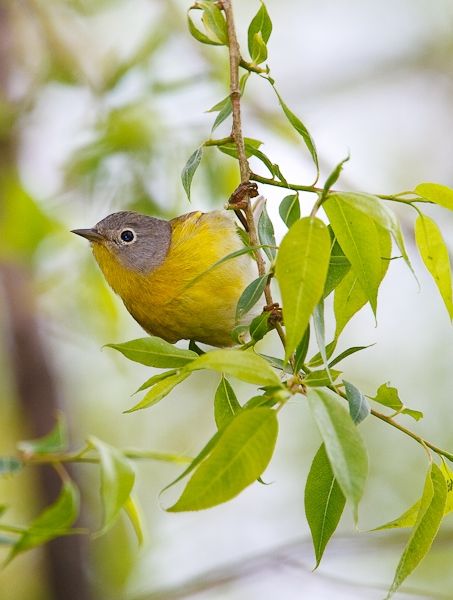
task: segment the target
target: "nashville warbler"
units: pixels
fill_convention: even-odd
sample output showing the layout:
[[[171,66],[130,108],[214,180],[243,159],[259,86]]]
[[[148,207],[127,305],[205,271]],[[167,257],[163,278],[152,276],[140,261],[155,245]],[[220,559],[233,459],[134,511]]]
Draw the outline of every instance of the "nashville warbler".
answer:
[[[108,283],[121,298],[130,314],[149,334],[158,336],[172,343],[184,338],[220,347],[234,345],[231,332],[235,324],[236,305],[243,290],[256,277],[254,262],[249,254],[240,255],[211,269],[214,264],[229,254],[245,248],[233,217],[228,211],[192,212],[168,221],[128,211],[112,213],[90,229],[77,229],[72,232],[91,241],[94,256]]]

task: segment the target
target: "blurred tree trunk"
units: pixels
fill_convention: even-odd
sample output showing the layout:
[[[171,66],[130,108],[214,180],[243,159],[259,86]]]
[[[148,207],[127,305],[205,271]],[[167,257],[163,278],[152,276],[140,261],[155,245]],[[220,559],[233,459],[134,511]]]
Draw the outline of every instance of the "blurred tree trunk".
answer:
[[[23,411],[26,426],[32,437],[39,437],[49,432],[54,425],[59,402],[54,373],[40,328],[31,282],[32,276],[31,270],[22,265],[2,262],[0,266],[0,283],[8,317],[9,328],[7,338],[12,377],[17,390],[17,396]],[[52,600],[91,600],[90,588],[84,562],[86,555],[86,540],[78,536],[60,538],[46,545],[46,555],[48,571],[48,586]],[[10,76],[13,68],[13,34],[8,6],[0,2],[0,106],[7,115],[14,115],[14,106],[9,93]],[[14,126],[14,117],[11,122],[0,128],[0,182],[16,174],[16,151],[17,143]],[[42,468],[40,472],[40,494],[45,505],[52,503],[58,495],[62,483],[52,468]],[[0,186],[0,219],[3,201],[2,190]]]

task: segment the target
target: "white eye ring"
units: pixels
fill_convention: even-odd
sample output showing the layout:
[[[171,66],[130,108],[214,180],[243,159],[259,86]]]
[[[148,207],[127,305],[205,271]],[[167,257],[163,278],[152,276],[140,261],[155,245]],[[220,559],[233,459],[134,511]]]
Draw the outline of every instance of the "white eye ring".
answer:
[[[136,240],[137,236],[135,232],[132,228],[128,227],[121,231],[120,236],[119,235],[122,244],[128,245],[132,243]]]

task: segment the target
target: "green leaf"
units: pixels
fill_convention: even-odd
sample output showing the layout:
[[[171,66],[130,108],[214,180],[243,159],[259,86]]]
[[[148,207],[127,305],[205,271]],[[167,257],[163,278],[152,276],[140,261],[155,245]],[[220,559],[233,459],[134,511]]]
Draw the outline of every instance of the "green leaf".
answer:
[[[156,404],[170,393],[176,386],[189,377],[190,373],[184,371],[180,371],[161,379],[154,384],[140,402],[124,412],[129,413],[149,407]]]
[[[78,515],[79,507],[79,493],[77,487],[69,480],[64,482],[57,500],[51,505],[44,509],[39,516],[35,519],[31,523],[14,545],[8,558],[8,562],[18,554],[27,550],[43,544],[57,537],[70,533],[69,529],[76,519]]]
[[[249,329],[251,339],[253,342],[257,342],[263,338],[272,328],[272,327],[269,323],[270,312],[266,311],[254,318],[250,324]]]
[[[229,117],[232,112],[232,108],[231,97],[227,96],[223,101],[214,107],[211,108],[209,112],[214,110],[219,110],[218,115],[217,115],[213,125],[211,131],[212,132],[223,122]]]
[[[385,205],[381,199],[373,195],[362,193],[338,193],[334,195],[343,203],[347,204],[352,208],[360,211],[372,219],[376,224],[385,229],[392,235],[405,261],[411,270],[413,271],[405,246],[404,239],[401,228],[395,213]],[[390,258],[390,256],[380,256],[384,258]]]
[[[296,193],[284,197],[279,206],[279,214],[283,221],[289,229],[300,217],[300,208],[299,195]]]
[[[210,37],[198,29],[195,25],[189,14],[187,15],[188,23],[188,27],[189,31],[194,38],[198,41],[205,44],[211,45],[215,45],[220,46],[225,44],[216,39]]]
[[[215,506],[237,496],[241,491],[255,481],[265,470],[272,456],[278,432],[278,423],[275,411],[269,408],[255,408],[240,412],[223,431],[222,435],[211,453],[200,465],[192,476],[178,501],[167,510],[174,512],[193,510],[199,510]]]
[[[308,476],[305,489],[305,513],[311,532],[316,560],[316,568],[319,564],[326,546],[336,529],[344,509],[346,499],[335,477],[323,443],[314,457]]]
[[[236,309],[236,321],[238,321],[253,308],[262,296],[270,275],[266,274],[261,276],[253,281],[245,288],[238,301]]]
[[[142,391],[151,387],[155,384],[177,373],[177,369],[173,369],[154,375],[145,381],[134,393],[134,395]]]
[[[322,204],[336,237],[344,253],[350,262],[353,271],[357,278],[360,285],[371,305],[374,313],[376,313],[378,289],[381,281],[381,252],[378,232],[373,219],[343,200],[340,195],[332,195]]]
[[[94,437],[90,437],[89,442],[98,452],[100,461],[101,479],[100,490],[102,503],[104,512],[102,529],[100,533],[105,533],[113,524],[117,517],[129,498],[134,484],[135,474],[130,462],[120,450]]]
[[[413,527],[416,523],[418,514],[419,514],[422,498],[419,498],[413,505],[397,518],[374,529],[371,531],[376,531],[388,529]],[[445,479],[447,490],[447,496],[444,511],[445,516],[453,511],[453,473],[443,461],[440,466],[441,471]]]
[[[349,405],[349,412],[353,421],[356,425],[363,421],[367,417],[369,416],[371,410],[368,402],[366,398],[359,389],[349,382],[342,380],[345,387],[345,392]]]
[[[417,518],[414,528],[397,567],[394,579],[386,600],[390,598],[403,582],[415,569],[429,551],[440,526],[444,513],[447,495],[447,487],[444,475],[436,464],[432,463],[428,472]]]
[[[189,158],[184,167],[181,174],[182,184],[187,195],[189,202],[190,200],[190,193],[192,180],[195,173],[201,161],[203,150],[203,146],[199,146],[193,153]]]
[[[302,122],[289,108],[283,100],[275,87],[271,81],[271,84],[277,96],[280,105],[285,115],[292,126],[301,136],[304,141],[306,146],[309,151],[315,165],[318,176],[319,174],[319,164],[317,152],[315,144],[308,130]]]
[[[341,353],[331,361],[329,363],[329,367],[332,367],[347,357],[357,352],[361,351],[370,347],[374,346],[376,344],[369,344],[371,345],[363,346],[357,346],[351,347],[347,349]]]
[[[237,413],[241,410],[241,406],[238,401],[233,389],[227,379],[222,375],[220,382],[215,394],[214,401],[214,409],[215,421],[218,428],[221,429],[229,423]]]
[[[310,326],[308,325],[302,338],[295,351],[294,362],[294,372],[298,373],[304,364],[308,352],[310,337]]]
[[[244,351],[235,349],[221,349],[208,352],[196,359],[186,366],[185,371],[191,371],[205,369],[210,369],[222,373],[231,375],[245,382],[266,386],[281,386],[280,379],[272,368],[262,357],[256,354],[251,350]]]
[[[338,163],[334,169],[327,178],[323,188],[323,195],[327,195],[327,193],[330,189],[336,182],[340,176],[343,168],[344,164],[350,160],[349,155],[347,157]]]
[[[197,354],[189,350],[183,350],[171,344],[156,336],[151,336],[142,338],[119,344],[107,344],[106,346],[114,349],[120,352],[128,359],[141,364],[158,368],[168,368],[181,367],[193,360],[197,358]]]
[[[329,262],[330,246],[330,239],[327,228],[323,222],[316,218],[305,217],[294,223],[283,239],[276,260],[275,273],[281,292],[283,303],[283,315],[287,333],[286,354],[286,360],[290,357],[302,338],[307,327],[311,315],[322,296]]]
[[[327,363],[328,358],[325,340],[324,304],[323,298],[319,302],[316,306],[313,313],[313,326],[321,360],[320,364],[323,364],[327,373],[330,372]],[[336,339],[329,345],[332,347],[331,351],[332,353],[336,345]],[[313,364],[311,360],[309,364]]]
[[[227,45],[228,41],[227,25],[222,11],[218,7],[215,2],[209,1],[197,1],[197,5],[203,8],[202,21],[210,38],[211,39],[215,39],[223,45]]]
[[[311,367],[319,366],[324,364],[324,360],[320,352],[317,352],[308,362],[308,366]],[[335,339],[325,347],[325,358],[328,359],[330,358],[335,350],[337,344],[337,340]]]
[[[357,523],[358,513],[358,505],[363,493],[368,467],[367,453],[361,437],[348,412],[342,404],[342,399],[336,394],[326,389],[309,389],[307,396],[308,401],[322,438],[326,447],[326,451],[336,479],[341,487],[343,493],[353,506],[354,519]]]
[[[264,247],[264,251],[271,262],[275,258],[276,252],[275,248],[276,244],[273,225],[266,210],[266,206],[264,204],[258,223],[258,233],[260,242]]]
[[[22,461],[17,458],[8,456],[0,457],[0,476],[6,476],[4,475],[14,474],[22,470],[24,465]]]
[[[399,397],[397,389],[388,385],[388,383],[383,383],[378,389],[375,397],[371,397],[372,400],[393,410],[398,414],[405,414],[412,417],[417,421],[423,417],[423,413],[419,411],[407,408],[403,403]]]
[[[252,60],[252,63],[258,65],[262,63],[267,59],[268,55],[266,43],[265,43],[261,32],[256,32],[253,37],[253,52],[251,56]]]
[[[345,326],[349,321],[367,302],[367,296],[363,290],[356,275],[352,269],[344,277],[342,281],[338,284],[335,290],[334,301],[334,308],[336,323],[336,328],[335,337],[338,338]],[[378,235],[381,256],[388,256],[391,249],[391,243],[390,234],[384,229],[374,224]],[[389,260],[381,259],[381,282],[388,270]]]
[[[248,32],[248,49],[252,60],[255,53],[256,34],[260,33],[262,42],[266,45],[270,37],[272,30],[272,23],[265,6],[262,2],[261,6],[249,25]]]
[[[304,377],[304,383],[309,387],[322,387],[331,385],[341,374],[342,372],[331,368],[328,372],[325,368],[320,370],[312,371]]]
[[[323,295],[325,299],[341,282],[349,271],[351,266],[349,261],[344,254],[335,237],[334,236],[332,243],[329,266]]]
[[[448,209],[453,210],[453,189],[446,186],[435,183],[423,183],[416,186],[415,191],[418,195],[428,200]]]
[[[416,241],[420,254],[427,269],[433,278],[443,300],[451,321],[453,316],[452,277],[448,250],[437,225],[432,219],[425,215],[419,214],[415,224],[415,235]]]
[[[142,546],[144,541],[144,530],[141,516],[139,507],[136,501],[130,495],[124,504],[123,508],[131,523],[133,528],[136,535],[139,546]]]
[[[68,445],[67,432],[67,426],[62,414],[60,413],[58,416],[56,424],[50,433],[36,440],[24,441],[20,441],[17,445],[18,449],[28,455],[61,452],[67,449]]]

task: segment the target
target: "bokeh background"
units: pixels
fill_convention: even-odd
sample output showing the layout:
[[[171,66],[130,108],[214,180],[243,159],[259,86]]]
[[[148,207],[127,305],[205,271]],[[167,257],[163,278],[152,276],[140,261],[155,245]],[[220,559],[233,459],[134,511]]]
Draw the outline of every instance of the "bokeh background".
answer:
[[[186,31],[187,3],[180,0],[20,0],[0,4],[0,454],[14,454],[16,441],[43,433],[51,427],[56,405],[66,414],[75,448],[91,433],[113,445],[194,455],[214,431],[212,400],[218,377],[205,373],[194,375],[154,409],[122,416],[132,402],[130,395],[150,374],[147,368],[130,363],[102,345],[144,335],[100,277],[87,245],[68,230],[91,225],[115,210],[132,209],[163,217],[222,206],[238,182],[236,162],[212,149],[206,152],[193,184],[192,205],[187,204],[179,175],[189,155],[209,134],[213,116],[204,112],[227,94],[226,49],[200,45]],[[320,437],[301,397],[284,408],[277,451],[264,479],[272,485],[254,485],[229,504],[201,513],[167,514],[168,496],[158,500],[158,491],[179,473],[181,466],[155,462],[137,464],[137,493],[146,526],[146,545],[139,550],[128,522],[121,520],[104,538],[58,543],[22,555],[0,573],[0,597],[10,600],[133,600],[186,598],[239,600],[286,598],[380,599],[391,580],[408,532],[366,533],[372,528],[400,514],[421,495],[427,459],[416,443],[370,417],[361,427],[369,449],[371,468],[360,520],[361,533],[355,532],[348,510],[316,573],[303,506],[303,485]],[[269,63],[283,98],[306,123],[317,143],[324,174],[350,152],[341,188],[383,193],[409,190],[424,180],[453,185],[453,124],[453,5],[447,0],[411,0],[367,2],[356,0],[267,0],[273,24]],[[344,375],[371,395],[386,380],[398,387],[403,402],[426,413],[423,422],[409,425],[439,445],[453,449],[452,398],[453,330],[433,284],[413,248],[413,215],[404,210],[400,215],[421,288],[401,261],[393,261],[379,296],[378,328],[367,308],[355,317],[343,335],[342,348],[376,342],[375,346],[344,361]],[[244,134],[264,140],[263,149],[293,182],[310,183],[313,175],[307,154],[279,111],[274,94],[262,80],[250,78],[244,103]],[[431,553],[397,598],[452,598],[453,527],[448,517]],[[55,479],[31,467],[15,477],[0,480],[0,504],[8,505],[7,522],[26,523],[55,495]],[[74,469],[83,497],[82,524],[97,528],[100,517],[97,468],[90,465]],[[245,49],[247,25],[260,4],[235,1],[239,37]],[[284,192],[262,188],[279,237],[285,232],[277,211]],[[428,210],[440,220],[447,243],[452,243],[453,219],[446,211]],[[239,398],[247,400],[251,388],[234,382]],[[271,334],[262,349],[278,352],[278,344]],[[304,210],[309,211],[310,196],[302,196]]]

